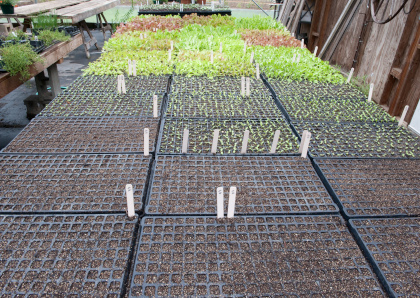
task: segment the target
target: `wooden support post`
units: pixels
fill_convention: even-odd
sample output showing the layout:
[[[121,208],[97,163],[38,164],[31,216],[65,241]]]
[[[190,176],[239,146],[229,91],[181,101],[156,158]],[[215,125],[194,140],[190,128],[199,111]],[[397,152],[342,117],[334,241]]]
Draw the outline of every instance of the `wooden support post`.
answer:
[[[55,63],[53,64],[47,68],[49,79],[49,83],[51,87],[52,97],[54,98],[61,93],[61,88],[60,81],[58,73],[57,64]]]

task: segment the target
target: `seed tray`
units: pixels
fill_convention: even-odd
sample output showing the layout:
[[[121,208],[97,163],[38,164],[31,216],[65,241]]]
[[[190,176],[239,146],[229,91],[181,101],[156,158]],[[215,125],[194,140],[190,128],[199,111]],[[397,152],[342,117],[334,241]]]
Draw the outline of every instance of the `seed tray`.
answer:
[[[255,94],[251,97],[242,97],[241,95],[228,92],[212,93],[205,93],[193,92],[189,93],[181,92],[182,93],[172,92],[169,97],[167,113],[167,117],[191,118],[244,118],[252,119],[263,118],[282,118],[283,114],[277,106],[272,96],[263,93],[259,95]]]
[[[92,75],[86,75],[84,76],[80,76],[67,88],[66,93],[86,93],[84,94],[93,93],[117,94],[118,81],[117,76],[106,75],[102,76]],[[170,75],[154,76],[155,75],[145,76],[129,76],[125,75],[125,82],[127,94],[147,91],[162,95],[168,91],[168,87]]]
[[[62,297],[66,296],[89,297],[120,297],[124,286],[133,237],[136,232],[136,220],[130,220],[124,215],[54,215],[23,216],[0,215],[0,235],[1,239],[0,256],[0,293],[2,297],[32,297],[39,296]]]
[[[126,211],[126,203],[125,184],[133,184],[135,209],[141,211],[143,198],[145,195],[148,176],[151,163],[151,156],[146,157],[141,155],[17,155],[1,154],[0,159],[0,211],[17,213],[26,212],[108,212],[115,211],[122,212]]]
[[[235,212],[239,214],[299,214],[334,213],[338,212],[338,208],[333,202],[313,168],[309,160],[298,157],[246,156],[213,157],[209,156],[158,156],[153,169],[153,176],[147,201],[146,214],[205,214],[216,215],[216,187],[224,187],[224,199],[225,211],[227,207],[229,186],[237,186],[237,192]]]
[[[144,217],[141,223],[141,234],[138,246],[130,292],[131,296],[158,296],[162,297],[189,296],[201,297],[218,296],[321,296],[328,297],[341,296],[384,297],[380,285],[340,216],[291,216],[277,217],[271,216],[243,217],[227,220],[218,220],[214,217],[200,217]]]
[[[141,92],[143,93],[115,94],[93,93],[82,95],[79,93],[63,93],[59,95],[40,113],[39,117],[55,117],[59,116],[70,117],[76,117],[87,116],[91,117],[106,116],[127,116],[146,117],[153,118],[153,98],[154,94],[149,92]],[[161,96],[158,96],[158,111],[160,115],[162,103],[165,97]]]
[[[183,93],[190,93],[194,92],[199,93],[203,91],[207,93],[227,93],[239,95],[241,94],[241,77],[231,77],[227,76],[211,78],[204,76],[196,76],[190,77],[179,75],[174,75],[172,82],[171,89],[172,92]],[[268,96],[272,94],[261,79],[250,78],[250,92],[251,98],[255,96],[259,97],[263,94]]]
[[[331,159],[327,160],[315,159],[315,166],[319,168],[321,174],[330,186],[330,190],[347,217],[404,216],[420,215],[420,189],[419,185],[420,177],[420,159],[414,159],[410,160],[402,159],[353,159],[347,160]]]
[[[280,136],[277,148],[276,154],[298,154],[298,140],[284,119],[248,120],[220,120],[198,119],[188,119],[166,118],[164,124],[158,153],[169,154],[180,154],[182,151],[182,145],[184,129],[189,129],[189,146],[188,153],[211,154],[214,130],[220,128],[220,132],[218,141],[217,154],[240,154],[242,146],[242,142],[245,130],[249,130],[250,134],[247,153],[254,154],[269,154],[272,144],[274,136],[276,130],[280,130]]]
[[[35,118],[31,122],[7,147],[3,149],[3,152],[37,153],[113,153],[144,152],[144,128],[150,128],[150,142],[149,144],[150,152],[154,151],[159,121],[151,118],[103,117],[92,118],[84,117],[78,118]]]
[[[397,297],[420,296],[420,290],[420,218],[407,218],[405,219],[357,219],[350,220],[351,227],[356,234],[356,238],[360,243],[362,248],[367,252],[374,269],[380,278],[385,281],[385,286],[391,297]]]
[[[328,83],[303,81],[300,82],[274,79],[267,79],[268,83],[281,101],[286,100],[300,99],[303,100],[317,100],[321,99],[324,100],[328,99],[337,100],[367,100],[367,96],[363,93],[349,84],[336,85]]]
[[[295,132],[300,136],[304,130],[308,130],[312,135],[310,143],[310,156],[315,157],[341,158],[345,157],[360,158],[373,158],[377,157],[392,158],[420,157],[420,138],[409,132],[403,127],[398,127],[396,123],[341,123],[303,122],[292,122]]]

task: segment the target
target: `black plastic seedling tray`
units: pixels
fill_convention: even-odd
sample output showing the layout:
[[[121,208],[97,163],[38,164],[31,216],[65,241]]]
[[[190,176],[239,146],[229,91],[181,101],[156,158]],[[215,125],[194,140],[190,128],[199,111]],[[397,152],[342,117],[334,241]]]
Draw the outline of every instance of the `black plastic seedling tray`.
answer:
[[[17,213],[52,212],[56,213],[69,212],[125,212],[127,208],[125,188],[126,184],[133,184],[135,208],[138,211],[142,209],[142,203],[145,196],[151,162],[151,156],[137,155],[53,155],[17,155],[1,154],[0,159],[0,212]]]
[[[292,125],[299,136],[305,129],[312,133],[309,150],[311,157],[330,158],[415,158],[420,157],[420,138],[411,133],[403,127],[398,127],[396,123],[360,123],[304,122],[292,122]]]
[[[117,94],[91,93],[83,95],[79,93],[70,92],[66,92],[57,96],[37,117],[84,117],[121,116],[131,116],[138,117],[153,118],[153,100],[154,94],[149,92],[144,92],[124,94]],[[160,116],[162,103],[166,97],[158,94],[158,116]]]
[[[181,154],[184,129],[189,129],[189,146],[188,153],[201,154],[211,154],[211,150],[214,132],[215,129],[220,129],[220,133],[218,141],[218,145],[216,154],[240,154],[242,146],[242,142],[245,129],[250,131],[247,154],[269,154],[272,144],[274,136],[276,130],[280,130],[280,136],[277,148],[276,154],[298,154],[298,140],[284,119],[234,120],[186,119],[167,118],[164,122],[160,144],[158,151],[161,154]]]
[[[216,215],[216,187],[224,187],[224,206],[227,211],[229,189],[232,185],[237,187],[237,191],[235,213],[240,214],[301,214],[338,213],[338,208],[334,203],[318,177],[309,160],[298,157],[278,157],[268,156],[262,157],[252,156],[230,156],[226,157],[198,156],[158,156],[153,169],[153,176],[148,195],[145,213],[158,215],[169,214],[187,215],[186,214]]]
[[[276,104],[272,96],[265,93],[255,94],[251,97],[243,97],[239,94],[228,92],[209,93],[205,92],[202,93],[193,91],[189,93],[185,92],[171,92],[168,99],[168,105],[166,117],[181,118],[214,118],[223,119],[240,118],[244,119],[271,118],[281,118],[284,116]]]
[[[218,220],[214,217],[191,217],[146,217],[142,219],[141,230],[130,291],[131,297],[157,296],[161,297],[190,296],[199,297],[222,296],[322,296],[327,297],[342,296],[383,297],[384,295],[380,285],[340,216],[292,216],[276,217],[272,216],[240,217],[229,220]]]
[[[364,251],[366,251],[375,271],[384,283],[386,289],[391,297],[397,297],[420,296],[420,252],[419,248],[420,242],[420,218],[407,218],[405,219],[356,219],[350,220],[351,228]]]
[[[315,159],[314,164],[339,206],[347,217],[385,217],[420,216],[420,159],[344,159]]]
[[[63,118],[35,118],[31,122],[7,147],[3,149],[3,152],[25,153],[119,153],[144,152],[144,128],[149,128],[150,132],[150,140],[149,144],[150,152],[154,151],[157,136],[159,120],[148,118],[114,117],[97,117]]]
[[[130,220],[124,215],[50,215],[24,216],[0,215],[0,237],[1,241],[0,254],[0,296],[5,297],[33,297],[38,296],[61,297],[69,296],[80,297],[119,297],[124,291],[134,235],[137,231],[137,220]]]

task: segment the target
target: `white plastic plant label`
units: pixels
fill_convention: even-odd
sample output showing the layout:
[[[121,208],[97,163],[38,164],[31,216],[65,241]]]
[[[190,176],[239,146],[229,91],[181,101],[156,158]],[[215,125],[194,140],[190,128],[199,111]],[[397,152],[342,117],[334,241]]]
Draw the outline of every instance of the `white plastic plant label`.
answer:
[[[158,117],[158,100],[157,95],[154,95],[153,98],[153,117],[156,118]]]
[[[183,136],[182,149],[182,153],[187,153],[188,151],[189,134],[189,130],[188,129],[184,129]]]
[[[250,79],[248,76],[246,79],[246,96],[249,97],[250,97]]]
[[[212,154],[216,154],[217,150],[218,140],[220,131],[221,130],[218,129],[214,130],[214,132],[212,145],[211,152]]]
[[[146,128],[144,130],[144,156],[149,156],[149,130],[150,129]]]
[[[223,187],[218,187],[217,190],[217,218],[224,218],[224,196]]]
[[[275,154],[276,152],[276,150],[279,139],[280,134],[280,130],[276,130],[274,136],[272,146],[270,152],[271,154]]]
[[[251,53],[250,63],[252,64],[254,60],[254,52]]]
[[[223,47],[222,46],[222,42],[220,42],[219,52],[222,53]]]
[[[259,79],[260,77],[260,70],[258,62],[256,65],[256,78]]]
[[[229,196],[228,209],[228,213],[227,217],[230,218],[234,218],[235,206],[236,196],[237,192],[237,188],[235,187],[230,187]]]
[[[131,184],[127,184],[126,187],[127,208],[127,214],[129,218],[133,218],[135,215],[134,201],[133,188]]]
[[[304,39],[302,39],[301,42],[301,49],[304,49]]]
[[[306,158],[307,156],[308,151],[311,137],[311,133],[309,132],[307,132],[304,137],[304,139],[302,135],[303,149],[302,147],[301,157]]]
[[[133,76],[137,76],[136,62],[134,59],[132,62],[132,74]]]
[[[314,50],[314,56],[316,57],[317,56],[318,46],[316,46]]]
[[[404,122],[406,115],[408,111],[409,107],[410,106],[406,105],[402,113],[401,117],[399,121],[398,126],[402,126]]]
[[[373,101],[372,100],[373,92],[374,84],[372,83],[371,82],[370,87],[368,101],[369,102]]]
[[[128,60],[128,73],[130,77],[132,74],[132,64],[131,60]]]
[[[241,96],[244,97],[245,95],[245,77],[241,77]]]
[[[171,39],[170,44],[170,50],[173,51],[173,42]]]
[[[300,145],[299,149],[299,153],[302,153],[304,145],[306,138],[306,136],[308,132],[307,130],[304,130],[302,134]]]
[[[354,68],[351,68],[350,72],[348,76],[347,83],[350,83],[354,72]]]
[[[242,143],[241,154],[245,154],[247,153],[247,149],[249,137],[249,130],[245,130],[243,139]]]

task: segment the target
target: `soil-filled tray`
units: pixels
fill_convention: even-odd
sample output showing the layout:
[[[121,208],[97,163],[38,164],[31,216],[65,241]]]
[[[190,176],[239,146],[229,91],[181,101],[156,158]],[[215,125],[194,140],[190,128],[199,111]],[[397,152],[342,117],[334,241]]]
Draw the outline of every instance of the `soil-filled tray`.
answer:
[[[128,259],[130,255],[133,236],[136,229],[136,220],[130,220],[124,215],[71,215],[7,216],[1,215],[0,220],[0,296],[5,297],[35,297],[39,296],[58,297],[119,297],[123,293],[126,271],[129,264]]]
[[[117,94],[118,81],[117,76],[110,76],[106,75],[102,76],[90,75],[80,76],[67,88],[66,93],[96,93]],[[152,75],[148,76],[128,76],[126,73],[125,78],[126,92],[129,93],[146,92],[144,91],[160,94],[167,93],[170,75],[156,76]]]
[[[172,92],[191,94],[190,93],[227,93],[241,95],[242,85],[242,81],[241,77],[229,77],[227,76],[210,78],[206,76],[194,76],[190,77],[179,75],[173,77],[171,88]],[[259,97],[263,94],[267,95],[271,95],[271,93],[262,80],[252,77],[250,80],[250,97],[256,96]]]
[[[0,211],[5,212],[97,212],[117,211],[125,213],[127,207],[125,189],[126,184],[133,184],[135,209],[140,210],[148,176],[152,156],[146,157],[142,155],[16,155],[2,154],[0,158]]]
[[[368,254],[374,269],[382,280],[386,280],[386,288],[391,297],[397,297],[420,296],[420,218],[408,218],[406,219],[359,219],[350,220],[351,227],[356,231],[356,238],[360,241],[363,248]]]
[[[291,120],[321,121],[326,122],[391,122],[395,120],[387,113],[376,103],[363,100],[336,100],[332,99],[326,100],[321,99],[303,100],[300,98],[296,98],[292,99],[282,99],[281,104],[287,113],[287,117]]]
[[[271,96],[265,93],[259,94],[255,94],[251,97],[243,97],[239,94],[229,92],[207,93],[192,91],[191,93],[181,92],[171,92],[168,100],[167,117],[190,118],[225,118],[229,119],[234,118],[250,119],[265,118],[282,118],[283,114],[277,106]]]
[[[72,93],[63,93],[59,95],[42,111],[38,117],[53,117],[57,116],[70,117],[86,116],[90,117],[109,116],[132,116],[153,118],[153,100],[154,94],[149,92],[122,94],[90,93],[86,94]],[[158,117],[160,114],[162,102],[164,98],[162,95],[158,95]]]
[[[41,153],[105,153],[144,152],[144,128],[149,128],[150,132],[150,140],[149,144],[150,152],[154,151],[159,121],[151,118],[108,117],[92,118],[35,118],[31,122],[2,152]]]
[[[392,158],[411,157],[420,157],[420,138],[411,133],[403,127],[398,127],[396,123],[338,123],[306,122],[292,122],[297,134],[301,135],[304,130],[311,132],[311,138],[309,150],[312,157],[332,157],[336,158],[349,157],[361,157],[365,158],[380,157]]]
[[[337,296],[384,297],[381,287],[341,217],[337,216],[238,217],[230,220],[218,220],[214,217],[203,217],[146,217],[142,219],[140,236],[130,291],[131,296],[158,296],[163,297],[188,296],[201,297],[218,296],[315,296],[332,297]]]
[[[359,90],[349,84],[336,85],[328,83],[301,81],[302,82],[273,79],[268,79],[269,84],[280,100],[286,100],[297,99],[306,100],[317,99],[348,100],[352,99],[355,100],[367,100],[367,96]]]
[[[298,157],[248,156],[226,156],[222,157],[200,156],[181,156],[159,156],[154,166],[154,172],[146,209],[146,214],[216,214],[216,187],[224,187],[224,203],[226,211],[229,197],[229,189],[232,185],[237,187],[235,212],[239,214],[280,213],[284,214],[303,213],[327,213],[338,212],[338,208],[334,203],[318,177],[309,160]]]
[[[186,119],[166,118],[159,149],[159,153],[170,154],[177,154],[182,153],[182,146],[184,129],[189,129],[189,144],[188,153],[211,154],[211,149],[213,140],[214,130],[220,129],[218,141],[217,154],[240,154],[245,130],[249,130],[249,140],[247,149],[247,153],[269,154],[276,130],[280,130],[280,135],[278,144],[276,154],[297,154],[299,149],[298,140],[284,119],[266,120],[219,120],[197,119]]]
[[[329,160],[316,159],[315,163],[319,168],[331,187],[331,189],[346,215],[350,217],[387,216],[404,216],[420,215],[420,159],[414,159],[410,160],[402,159],[347,159],[343,160],[337,159],[327,159]]]

